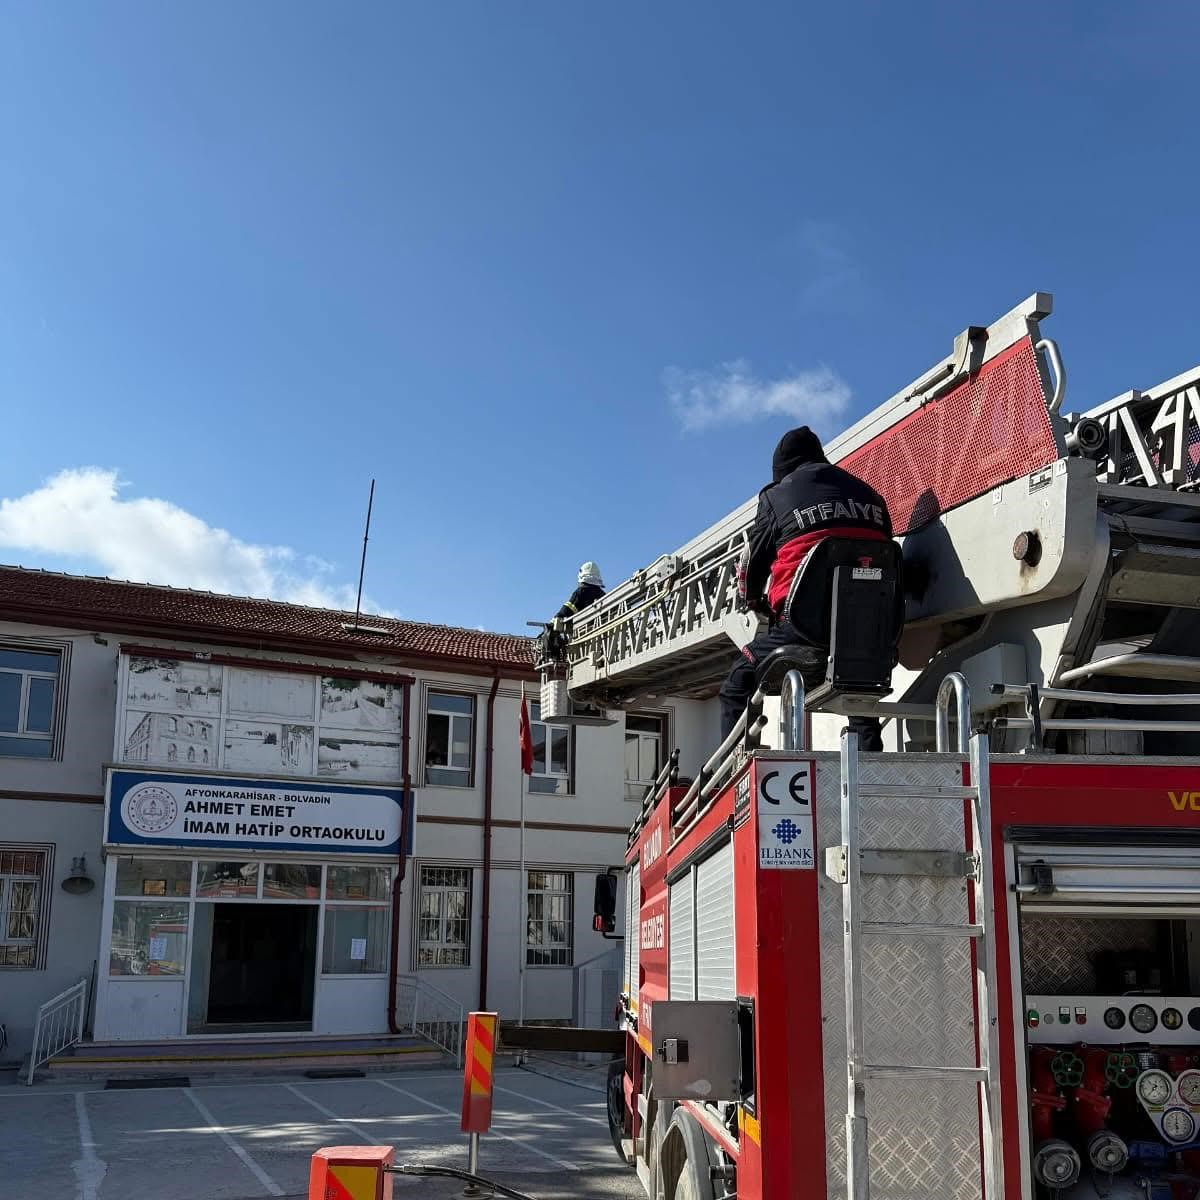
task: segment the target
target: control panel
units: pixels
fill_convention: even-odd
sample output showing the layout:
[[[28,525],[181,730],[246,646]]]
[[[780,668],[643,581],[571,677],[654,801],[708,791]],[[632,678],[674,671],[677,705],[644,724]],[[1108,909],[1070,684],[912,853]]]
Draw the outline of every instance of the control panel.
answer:
[[[1082,1042],[1095,1045],[1145,1042],[1160,1045],[1195,1045],[1200,1043],[1200,998],[1138,995],[1108,997],[1092,996],[1050,996],[1032,995],[1025,998],[1024,1017],[1027,1039],[1030,1044],[1061,1044],[1065,1042]]]

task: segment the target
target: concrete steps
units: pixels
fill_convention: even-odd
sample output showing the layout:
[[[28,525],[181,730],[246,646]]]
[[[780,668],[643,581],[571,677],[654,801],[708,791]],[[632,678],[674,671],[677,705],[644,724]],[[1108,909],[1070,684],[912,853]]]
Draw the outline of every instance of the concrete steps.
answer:
[[[438,1046],[411,1035],[388,1036],[195,1039],[138,1043],[85,1041],[53,1059],[35,1073],[35,1081],[115,1082],[183,1075],[190,1079],[263,1074],[303,1074],[309,1071],[356,1070],[361,1072],[402,1070],[454,1063]]]

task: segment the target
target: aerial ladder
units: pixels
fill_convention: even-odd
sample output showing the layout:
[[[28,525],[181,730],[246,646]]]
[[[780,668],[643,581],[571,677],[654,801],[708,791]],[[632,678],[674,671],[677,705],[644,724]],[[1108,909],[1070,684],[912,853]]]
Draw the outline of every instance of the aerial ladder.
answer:
[[[828,458],[868,481],[887,501],[902,554],[904,624],[895,669],[869,687],[838,684],[839,634],[831,636],[828,676],[815,690],[783,655],[730,736],[700,763],[667,759],[632,822],[625,865],[625,981],[618,1008],[626,1052],[609,1073],[608,1113],[613,1142],[653,1200],[1073,1200],[1200,1197],[1200,952],[1200,719],[1200,369],[1069,412],[1064,358],[1041,327],[1053,304],[1038,292],[990,325],[965,328],[946,357],[825,447]],[[754,638],[759,618],[738,610],[735,578],[756,509],[751,500],[687,543],[643,567],[543,643],[542,719],[611,719],[653,697],[714,697],[737,648]],[[863,755],[843,716],[862,713],[888,721],[889,752]],[[597,886],[597,929],[614,926],[613,888]],[[835,577],[831,612],[848,595]]]
[[[946,357],[826,446],[827,457],[870,482],[886,498],[903,551],[907,613],[892,693],[887,699],[834,698],[829,707],[910,721],[907,736],[932,745],[936,690],[948,672],[962,672],[971,687],[977,718],[992,722],[993,748],[1013,748],[1064,734],[1076,748],[1124,745],[1133,752],[1156,739],[1145,718],[1177,714],[1126,711],[1120,721],[1095,713],[1088,727],[1065,729],[1075,692],[1111,685],[1118,692],[1196,683],[1200,671],[1200,367],[1155,386],[1067,412],[1067,374],[1058,347],[1040,328],[1053,307],[1050,295],[1037,293],[991,324],[962,330]],[[638,570],[574,620],[569,641],[556,662],[544,661],[545,677],[559,681],[557,706],[629,708],[643,695],[714,696],[736,650],[754,636],[761,618],[736,610],[736,568],[756,512],[753,498],[681,547]],[[1129,733],[1133,717],[1142,718],[1140,735]]]

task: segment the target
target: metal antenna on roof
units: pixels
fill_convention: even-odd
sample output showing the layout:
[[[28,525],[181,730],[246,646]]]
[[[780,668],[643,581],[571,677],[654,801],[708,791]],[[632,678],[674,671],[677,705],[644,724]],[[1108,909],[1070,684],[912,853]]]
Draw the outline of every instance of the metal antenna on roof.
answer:
[[[365,565],[375,483],[375,479],[371,480],[362,549],[354,625],[356,631],[359,627],[359,623]]]

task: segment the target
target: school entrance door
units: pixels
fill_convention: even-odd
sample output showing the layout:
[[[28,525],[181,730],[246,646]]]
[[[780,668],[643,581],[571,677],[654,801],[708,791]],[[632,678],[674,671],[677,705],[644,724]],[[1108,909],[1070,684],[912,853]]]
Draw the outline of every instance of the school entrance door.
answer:
[[[188,1033],[220,1033],[312,1030],[319,908],[316,904],[212,903],[196,904],[188,1020]]]

